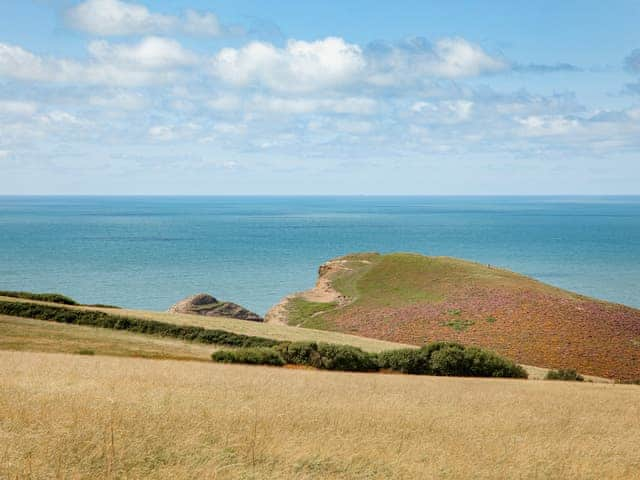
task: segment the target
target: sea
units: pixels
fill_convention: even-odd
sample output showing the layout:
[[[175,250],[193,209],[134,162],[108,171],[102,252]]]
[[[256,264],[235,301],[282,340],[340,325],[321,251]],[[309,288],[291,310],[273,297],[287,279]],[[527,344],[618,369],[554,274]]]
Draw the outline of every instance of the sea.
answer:
[[[640,308],[640,196],[534,196],[530,197],[486,196],[394,196],[230,196],[194,197],[0,196],[0,289],[63,293],[81,302],[111,304],[132,308],[163,310],[184,297],[203,291],[263,314],[286,294],[310,288],[315,282],[319,265],[330,258],[354,252],[418,252],[426,255],[453,256],[514,270],[547,283],[595,297]]]

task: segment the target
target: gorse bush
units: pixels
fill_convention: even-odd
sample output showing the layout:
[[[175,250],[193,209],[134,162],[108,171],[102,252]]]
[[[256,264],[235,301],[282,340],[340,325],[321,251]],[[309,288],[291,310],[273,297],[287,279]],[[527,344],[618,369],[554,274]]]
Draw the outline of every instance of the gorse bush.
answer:
[[[19,298],[40,301],[70,305],[79,305],[76,301],[66,296],[60,294],[54,293],[36,293],[16,291],[0,291],[0,296]]]
[[[227,349],[217,351],[212,354],[212,360],[216,362],[225,363],[235,363],[254,364],[278,366],[284,365],[285,361],[277,350],[273,348],[263,347],[255,347],[253,348],[242,348],[231,350]]]
[[[311,342],[282,342],[277,348],[287,363],[310,366],[322,369],[348,371],[376,371],[379,369],[377,361],[377,356],[352,346]]]
[[[557,370],[549,370],[544,378],[547,380],[575,381],[584,381],[584,377],[579,374],[576,370],[572,369],[559,369]]]
[[[278,341],[266,338],[243,335],[221,330],[206,329],[202,327],[178,325],[117,315],[98,311],[84,310],[30,303],[0,301],[0,314],[70,324],[83,325],[130,331],[136,333],[159,335],[209,344],[217,344],[238,347],[269,347],[277,345]]]
[[[321,343],[318,346],[318,352],[322,360],[322,368],[330,370],[355,371],[362,372],[375,371],[379,370],[377,359],[377,355],[366,352],[356,347],[345,345],[340,345]]]
[[[379,353],[379,367],[410,374],[427,375],[458,376],[497,377],[516,378],[527,378],[527,373],[522,367],[492,352],[473,347],[465,347],[457,343],[443,342],[435,342],[418,349],[406,349]]]

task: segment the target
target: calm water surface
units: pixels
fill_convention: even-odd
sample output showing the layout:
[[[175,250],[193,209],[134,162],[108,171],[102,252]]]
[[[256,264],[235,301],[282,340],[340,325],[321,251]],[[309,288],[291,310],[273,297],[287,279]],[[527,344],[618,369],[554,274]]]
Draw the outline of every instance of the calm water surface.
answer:
[[[109,303],[133,308],[164,309],[186,295],[205,291],[263,313],[284,295],[310,287],[315,281],[318,264],[335,256],[358,251],[410,251],[433,255],[449,255],[505,267],[558,286],[592,296],[640,307],[640,197],[0,197],[0,289],[61,292],[87,303]]]

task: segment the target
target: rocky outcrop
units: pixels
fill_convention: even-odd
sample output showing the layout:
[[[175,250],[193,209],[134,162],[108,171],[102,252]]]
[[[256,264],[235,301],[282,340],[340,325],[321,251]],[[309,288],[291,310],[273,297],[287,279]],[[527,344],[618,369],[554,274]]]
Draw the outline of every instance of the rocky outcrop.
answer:
[[[251,321],[262,322],[263,318],[239,305],[231,302],[220,301],[210,295],[205,293],[201,293],[184,299],[171,306],[168,310],[169,313],[187,314],[209,316],[226,317]]]

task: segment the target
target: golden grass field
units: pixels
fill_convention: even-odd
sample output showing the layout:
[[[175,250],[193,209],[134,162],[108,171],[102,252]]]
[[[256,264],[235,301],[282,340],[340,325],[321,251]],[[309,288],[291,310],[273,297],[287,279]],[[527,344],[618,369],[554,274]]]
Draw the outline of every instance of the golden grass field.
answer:
[[[361,374],[131,358],[0,351],[0,478],[39,479],[59,478],[284,479],[498,479],[627,479],[640,478],[640,388],[636,386],[602,384]]]
[[[31,319],[0,315],[0,350],[34,351],[43,352],[78,353],[89,350],[98,355],[111,355],[150,358],[211,361],[211,353],[217,349],[215,345],[208,345],[174,339],[167,337],[160,337],[92,327],[62,324]]]

